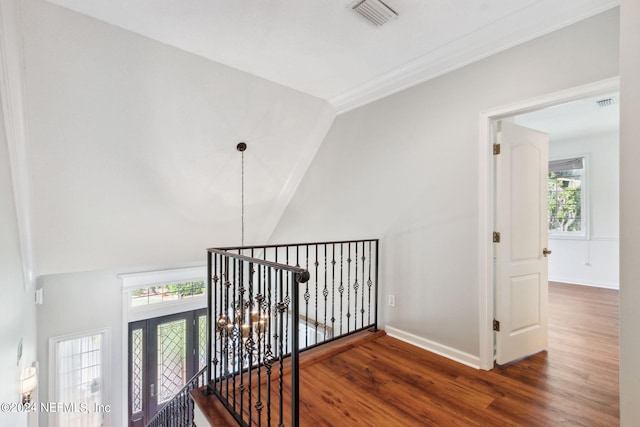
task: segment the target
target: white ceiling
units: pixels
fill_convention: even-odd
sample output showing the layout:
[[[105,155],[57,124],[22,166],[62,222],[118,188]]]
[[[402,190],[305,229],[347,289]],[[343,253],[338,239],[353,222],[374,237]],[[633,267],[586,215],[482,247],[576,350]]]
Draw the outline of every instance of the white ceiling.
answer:
[[[587,98],[553,106],[515,117],[515,122],[520,125],[547,133],[551,141],[555,141],[591,135],[619,131],[619,96],[616,92]],[[611,99],[613,104],[606,106],[598,106],[597,100]]]
[[[258,0],[48,0],[53,3],[184,50],[328,101],[340,112],[353,108],[474,61],[619,5],[620,0],[387,0],[388,4],[399,14],[398,18],[381,27],[375,26],[351,10],[354,0]]]

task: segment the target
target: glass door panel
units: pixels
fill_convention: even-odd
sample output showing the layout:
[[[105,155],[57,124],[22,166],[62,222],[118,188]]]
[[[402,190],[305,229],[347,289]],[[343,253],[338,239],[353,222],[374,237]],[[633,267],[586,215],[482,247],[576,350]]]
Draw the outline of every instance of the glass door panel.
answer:
[[[142,427],[148,423],[162,406],[171,400],[197,372],[204,366],[206,356],[206,309],[205,309],[129,323],[129,427]]]
[[[158,392],[157,401],[158,405],[169,401],[186,383],[187,379],[187,359],[186,355],[187,345],[187,319],[180,319],[178,320],[157,324],[156,328],[157,338],[157,383]]]

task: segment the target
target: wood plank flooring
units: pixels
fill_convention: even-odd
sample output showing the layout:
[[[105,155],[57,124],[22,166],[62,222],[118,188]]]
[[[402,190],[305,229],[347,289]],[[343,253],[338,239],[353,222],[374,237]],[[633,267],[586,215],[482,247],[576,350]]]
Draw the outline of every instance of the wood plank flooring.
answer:
[[[318,356],[304,355],[300,384],[302,426],[573,426],[619,426],[618,379],[618,291],[550,283],[549,350],[489,372],[473,369],[382,334],[332,352],[326,350]],[[286,407],[285,418],[290,413]]]
[[[489,372],[475,370],[386,336],[353,348],[305,369],[301,379],[301,424],[307,426],[347,426],[354,425],[377,426],[495,426],[512,425],[535,426],[619,426],[618,385],[618,291],[550,283],[550,309],[549,350],[510,365]]]

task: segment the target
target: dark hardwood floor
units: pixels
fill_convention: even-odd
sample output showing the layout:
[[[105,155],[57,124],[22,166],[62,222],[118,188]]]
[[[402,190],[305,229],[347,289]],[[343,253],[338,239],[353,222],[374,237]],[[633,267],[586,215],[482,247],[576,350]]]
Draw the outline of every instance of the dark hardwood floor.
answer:
[[[618,383],[618,291],[550,283],[549,350],[507,366],[487,372],[475,370],[386,336],[367,342],[305,368],[301,381],[301,424],[307,426],[346,426],[355,425],[378,426],[495,426],[512,425],[535,426],[614,426],[619,424]]]
[[[619,426],[618,379],[618,291],[550,283],[549,350],[503,367],[498,367],[488,372],[470,368],[380,333],[370,334],[360,343],[355,336],[344,348],[321,348],[302,357],[300,388],[302,426],[574,426]]]

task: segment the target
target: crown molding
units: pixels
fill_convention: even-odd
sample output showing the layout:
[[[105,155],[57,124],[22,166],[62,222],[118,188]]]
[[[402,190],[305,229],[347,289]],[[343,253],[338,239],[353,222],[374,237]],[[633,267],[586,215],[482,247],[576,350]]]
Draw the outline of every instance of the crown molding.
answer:
[[[337,114],[342,114],[426,81],[430,80],[475,62],[601,13],[620,5],[620,0],[609,0],[599,2],[586,12],[579,13],[577,9],[564,9],[556,16],[552,25],[544,26],[544,20],[548,17],[544,10],[549,10],[548,3],[552,0],[546,0],[519,11],[513,15],[502,18],[502,21],[510,20],[505,25],[491,25],[466,35],[456,40],[362,84],[344,93],[329,99],[329,103],[335,108]],[[512,19],[518,14],[528,14],[539,19]],[[517,25],[518,22],[530,22],[527,26]]]
[[[31,191],[28,161],[28,141],[24,107],[25,92],[24,87],[24,73],[19,0],[1,0],[0,5],[0,96],[2,104],[2,112],[8,149],[21,253],[25,290],[33,286],[35,279],[31,224]]]

